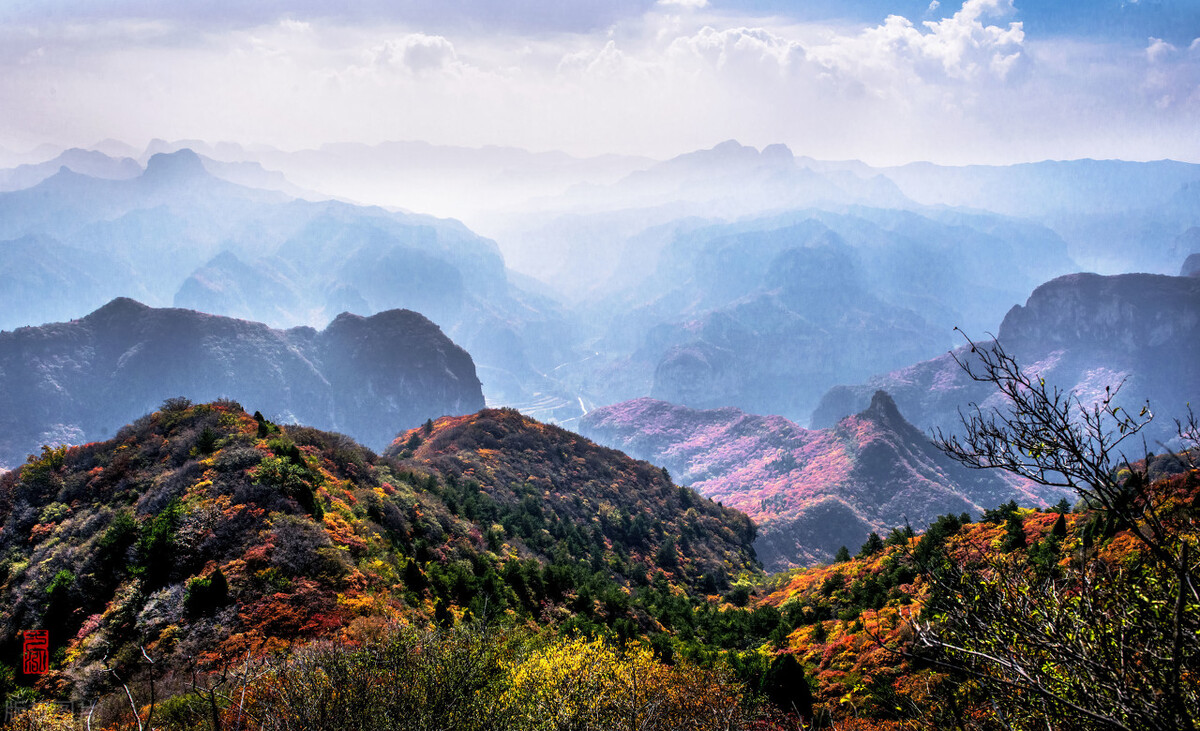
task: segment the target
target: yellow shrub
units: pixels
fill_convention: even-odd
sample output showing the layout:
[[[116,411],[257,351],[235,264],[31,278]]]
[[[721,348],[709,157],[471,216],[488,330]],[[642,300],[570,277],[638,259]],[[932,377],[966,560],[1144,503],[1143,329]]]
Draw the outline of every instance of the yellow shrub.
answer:
[[[634,644],[622,652],[599,640],[572,639],[556,641],[509,665],[509,684],[500,704],[509,714],[515,728],[532,731],[623,729],[645,731],[686,727],[692,729],[725,728],[739,716],[741,696],[736,684],[716,672],[685,666],[668,667],[659,662],[648,647]]]
[[[5,727],[6,731],[75,731],[78,727],[74,717],[56,704],[50,703],[37,703],[32,707],[15,715],[9,724]]]

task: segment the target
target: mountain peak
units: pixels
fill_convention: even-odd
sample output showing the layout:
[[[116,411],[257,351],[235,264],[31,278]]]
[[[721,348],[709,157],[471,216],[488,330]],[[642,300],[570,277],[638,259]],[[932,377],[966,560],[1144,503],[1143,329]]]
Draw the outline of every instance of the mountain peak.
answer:
[[[125,297],[117,297],[88,315],[87,318],[100,317],[104,318],[111,317],[116,317],[144,313],[152,308],[131,298]]]
[[[1180,276],[1196,277],[1200,277],[1200,253],[1193,253],[1188,256],[1181,268]]]
[[[1030,499],[1020,486],[999,475],[971,472],[952,463],[931,444],[927,437],[903,418],[889,393],[879,390],[865,411],[841,420],[835,428],[807,430],[781,417],[764,417],[732,409],[700,410],[658,402],[641,400],[601,407],[590,412],[580,421],[581,434],[667,469],[681,481],[704,495],[745,512],[758,522],[760,531],[754,547],[763,564],[773,570],[829,560],[840,545],[859,545],[871,531],[884,532],[908,519],[918,526],[943,514],[977,510],[980,504],[994,505],[1011,498]]]
[[[759,151],[753,147],[743,145],[736,140],[728,139],[708,149],[702,149],[682,154],[663,164],[669,165],[681,163],[692,164],[699,162],[709,163],[713,162],[728,163],[736,161],[750,161],[759,159]]]
[[[1044,354],[1067,345],[1100,348],[1121,347],[1131,354],[1142,348],[1162,346],[1166,344],[1193,342],[1198,326],[1193,313],[1200,300],[1200,284],[1194,277],[1177,277],[1144,273],[1131,273],[1107,276],[1090,273],[1076,273],[1059,277],[1037,287],[1023,306],[1014,306],[1003,319],[999,329],[999,341],[1027,357]]]
[[[371,327],[378,330],[398,327],[414,331],[422,331],[436,329],[441,330],[426,317],[420,313],[407,309],[398,308],[379,312],[366,316],[357,314],[347,311],[341,313],[334,318],[327,327],[330,330],[344,330],[351,328]]]
[[[56,172],[43,180],[39,185],[47,184],[52,185],[59,185],[73,183],[86,180],[90,177],[74,170],[66,164],[60,164]]]
[[[205,264],[205,268],[242,268],[244,265],[240,258],[232,251],[228,249],[224,249],[214,256]]]
[[[893,398],[887,391],[881,389],[876,391],[873,395],[869,406],[862,414],[877,421],[902,418],[897,406]]]
[[[346,314],[322,333],[274,330],[261,323],[176,308],[153,308],[121,296],[79,320],[35,327],[21,337],[0,337],[0,403],[16,406],[0,410],[0,465],[14,465],[45,439],[41,435],[61,426],[75,444],[112,431],[169,397],[182,396],[198,401],[220,397],[236,398],[285,419],[303,421],[351,435],[377,447],[388,443],[400,428],[416,427],[430,417],[474,412],[486,406],[472,357],[421,315],[400,309],[365,319]],[[67,372],[52,364],[72,363]]]
[[[191,149],[185,148],[171,153],[157,153],[150,157],[143,177],[151,179],[166,180],[184,180],[209,176],[200,157]]]
[[[760,154],[764,160],[775,161],[789,163],[794,162],[794,155],[787,145],[780,143],[774,143],[763,148]]]
[[[101,307],[86,315],[79,321],[87,327],[103,330],[114,328],[121,330],[133,323],[141,321],[153,308],[128,297],[117,297]]]

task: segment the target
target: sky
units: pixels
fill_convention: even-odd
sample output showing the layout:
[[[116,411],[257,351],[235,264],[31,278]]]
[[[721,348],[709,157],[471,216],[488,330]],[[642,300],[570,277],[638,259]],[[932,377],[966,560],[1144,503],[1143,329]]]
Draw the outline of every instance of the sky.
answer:
[[[152,138],[239,142],[298,149],[334,142],[417,140],[464,146],[503,145],[587,155],[614,153],[666,157],[733,139],[759,147],[782,141],[798,155],[886,164],[925,160],[951,164],[1016,162],[1087,157],[1200,161],[1200,3],[1196,0],[612,0],[361,0],[357,2],[206,0],[6,0],[0,4],[0,147],[19,152],[43,144],[88,146],[108,137],[142,147]]]

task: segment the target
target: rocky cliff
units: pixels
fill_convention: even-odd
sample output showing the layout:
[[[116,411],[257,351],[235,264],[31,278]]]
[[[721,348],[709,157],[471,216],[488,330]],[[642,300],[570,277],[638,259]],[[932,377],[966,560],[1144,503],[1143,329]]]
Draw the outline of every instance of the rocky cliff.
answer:
[[[1115,275],[1076,274],[1057,278],[1035,289],[1024,306],[1012,307],[999,329],[998,340],[1025,367],[1062,389],[1074,391],[1084,403],[1094,402],[1109,388],[1122,384],[1118,404],[1138,408],[1148,400],[1157,417],[1147,435],[1151,449],[1174,434],[1173,419],[1200,397],[1200,361],[1196,357],[1196,344],[1200,338],[1200,279],[1146,274]],[[812,427],[829,427],[846,415],[862,409],[876,389],[884,389],[893,395],[902,412],[918,427],[953,429],[959,424],[958,410],[973,402],[986,406],[1001,405],[992,385],[971,381],[948,354],[870,379],[866,384],[835,387],[825,395],[812,417]],[[956,352],[961,357],[969,357],[968,347]]]
[[[485,406],[472,358],[422,315],[406,310],[390,310],[367,318],[343,313],[323,331],[303,327],[280,331],[258,323],[178,309],[155,309],[121,297],[79,320],[0,333],[0,464],[15,465],[45,443],[79,443],[107,437],[121,425],[149,411],[168,398],[183,396],[195,400],[232,398],[276,421],[306,423],[347,433],[380,449],[399,431],[440,415],[471,413]]]

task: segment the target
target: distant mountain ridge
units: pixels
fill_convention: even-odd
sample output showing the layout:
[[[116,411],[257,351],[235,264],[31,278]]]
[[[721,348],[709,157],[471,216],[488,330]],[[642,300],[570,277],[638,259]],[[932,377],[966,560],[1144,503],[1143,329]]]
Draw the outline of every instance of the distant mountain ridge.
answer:
[[[116,219],[133,211],[164,207],[175,212],[199,206],[212,211],[224,210],[222,221],[235,222],[242,217],[248,204],[287,201],[286,197],[276,192],[249,188],[224,181],[208,173],[198,155],[188,149],[174,153],[154,155],[138,175],[125,178],[96,177],[64,166],[32,187],[0,194],[0,237],[18,236],[35,231],[57,237],[74,234],[96,222]]]
[[[1006,165],[943,166],[925,162],[877,169],[915,200],[925,203],[986,209],[1010,215],[1035,216],[1058,212],[1103,213],[1118,209],[1138,209],[1161,203],[1187,184],[1200,180],[1200,165],[1170,160],[1138,161],[1078,159],[1074,160],[1054,160]]]
[[[104,179],[62,169],[32,187],[0,194],[0,264],[6,271],[8,285],[0,289],[0,329],[64,320],[99,307],[116,296],[130,296],[156,306],[171,305],[264,322],[276,327],[323,326],[346,310],[368,314],[394,309],[419,310],[470,350],[487,374],[485,381],[492,397],[518,400],[531,392],[549,390],[544,374],[566,358],[573,345],[569,328],[555,304],[509,283],[497,244],[472,232],[458,221],[329,201],[315,202],[222,180],[196,152],[185,149],[151,155],[142,172],[126,179]],[[221,163],[229,177],[267,186],[269,174],[247,163]]]
[[[0,333],[0,464],[15,466],[44,443],[97,441],[169,398],[182,396],[198,401],[222,397],[238,400],[279,422],[301,421],[348,434],[380,449],[399,431],[443,415],[474,412],[485,405],[472,358],[422,315],[406,310],[392,310],[364,318],[344,312],[322,331],[304,327],[276,331],[263,324],[178,309],[155,309],[121,297],[81,319]]]
[[[936,354],[951,346],[954,324],[995,322],[1012,303],[1043,280],[1042,271],[1057,273],[1073,269],[1062,242],[1048,230],[1028,223],[965,213],[943,212],[926,216],[910,212],[857,208],[845,213],[807,210],[732,223],[679,227],[662,246],[653,271],[643,272],[643,281],[608,293],[588,311],[607,326],[597,348],[613,359],[607,369],[597,369],[582,386],[596,404],[614,403],[645,395],[696,408],[734,406],[753,413],[777,413],[804,424],[824,392],[840,381],[890,369]]]
[[[1200,166],[1177,162],[1065,161],[955,167],[922,163],[892,168],[806,158],[779,144],[756,148],[731,140],[664,161],[614,156],[583,158],[505,148],[453,148],[417,142],[333,145],[291,152],[233,144],[154,140],[143,152],[109,141],[99,144],[111,161],[77,150],[41,164],[40,175],[61,161],[76,167],[125,159],[142,162],[147,170],[120,181],[62,170],[33,187],[0,196],[0,264],[10,275],[0,293],[0,328],[65,320],[118,296],[265,322],[275,327],[323,326],[341,311],[372,312],[401,308],[422,312],[473,354],[490,403],[511,405],[568,425],[591,407],[649,395],[700,408],[731,405],[756,413],[778,413],[805,424],[827,389],[899,368],[954,347],[953,326],[975,333],[994,330],[1008,308],[1050,278],[1081,269],[1175,272],[1200,240]],[[358,189],[391,209],[289,199],[268,169],[307,174],[297,181],[311,188],[328,179],[332,195]],[[439,212],[493,210],[474,219],[494,241],[455,221],[403,212],[436,199]],[[514,277],[509,265],[544,279]],[[841,416],[866,406],[867,393]],[[836,308],[823,295],[846,295]]]
[[[1139,161],[1078,159],[1045,161],[1007,165],[944,166],[921,162],[897,167],[869,169],[892,180],[905,195],[923,205],[963,207],[1027,219],[1050,227],[1068,243],[1070,256],[1086,268],[1106,272],[1173,272],[1179,257],[1191,252],[1173,251],[1173,243],[1181,233],[1200,224],[1200,165],[1171,160]],[[846,169],[861,172],[861,163],[819,163],[818,169]]]
[[[15,191],[35,186],[64,169],[90,177],[112,180],[126,180],[138,177],[143,173],[143,166],[131,155],[110,154],[98,149],[71,148],[64,151],[52,159],[37,163],[26,163],[7,169],[0,169],[0,191]],[[300,197],[327,198],[332,196],[315,194],[301,189],[289,182],[281,172],[267,170],[256,161],[221,161],[206,155],[197,153],[205,170],[217,177],[236,184],[278,191]],[[146,158],[151,158],[164,150],[159,150]]]
[[[142,173],[142,167],[131,157],[113,157],[99,151],[72,148],[64,151],[53,159],[38,163],[27,163],[8,169],[0,170],[0,191],[9,191],[32,187],[65,168],[78,173],[106,179],[128,179],[136,177]]]
[[[884,533],[908,520],[917,529],[941,514],[979,511],[1014,498],[1024,504],[1041,504],[1047,496],[1034,494],[1026,484],[997,473],[966,470],[941,454],[926,436],[905,420],[888,394],[879,390],[863,412],[847,417],[828,430],[806,430],[779,416],[757,416],[732,408],[696,410],[651,399],[640,399],[595,410],[582,419],[580,431],[591,439],[668,468],[676,478],[699,493],[749,514],[760,527],[754,548],[768,571],[830,560],[840,546],[858,547],[872,530]]]
[[[612,154],[579,158],[560,151],[534,152],[520,148],[489,145],[473,147],[434,144],[422,141],[386,141],[376,144],[328,143],[312,148],[286,151],[266,146],[244,146],[234,143],[208,144],[200,140],[155,140],[141,154],[143,159],[157,153],[189,148],[219,164],[256,165],[275,171],[306,190],[321,191],[329,197],[467,220],[474,226],[478,214],[524,203],[527,199],[555,195],[580,182],[608,182],[622,178],[631,171],[651,165],[655,161],[642,157]],[[225,173],[214,165],[213,173]]]
[[[698,150],[647,165],[607,185],[577,185],[559,197],[531,202],[528,212],[497,220],[488,227],[500,239],[518,240],[521,244],[505,250],[514,267],[557,286],[566,298],[605,294],[596,287],[608,279],[629,274],[621,259],[629,236],[691,218],[706,218],[710,224],[799,209],[820,208],[835,210],[854,205],[902,208],[915,207],[891,181],[879,174],[860,174],[846,170],[814,171],[782,144],[769,145],[761,150],[729,139],[709,149]]]

